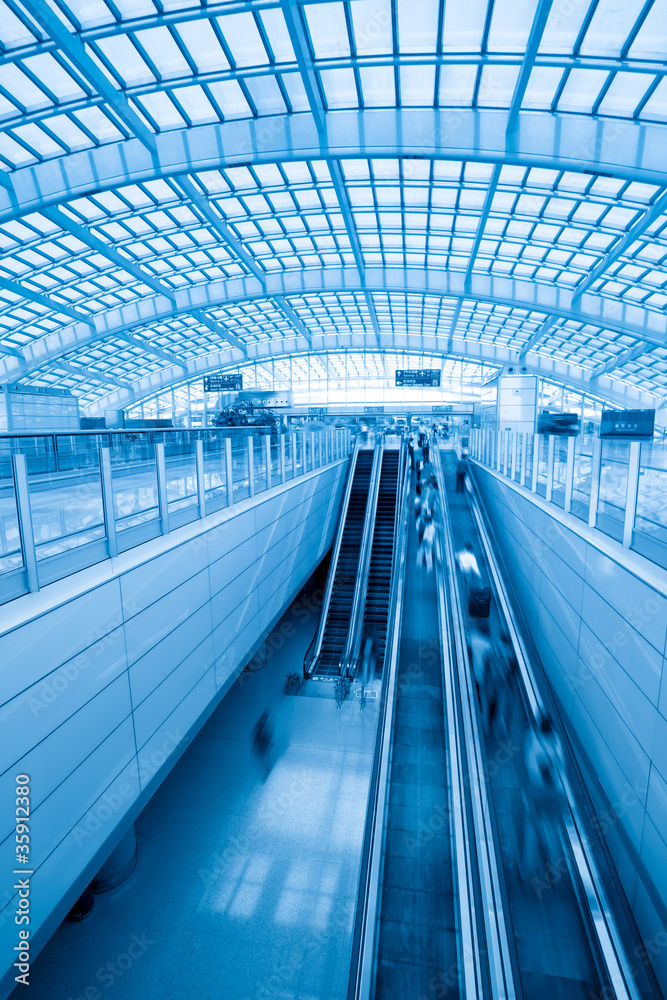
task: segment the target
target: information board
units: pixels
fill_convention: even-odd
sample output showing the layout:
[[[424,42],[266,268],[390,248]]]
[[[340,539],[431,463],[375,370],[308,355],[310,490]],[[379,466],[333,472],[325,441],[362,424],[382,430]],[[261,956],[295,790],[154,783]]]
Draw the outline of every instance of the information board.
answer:
[[[364,407],[364,413],[384,413],[384,405],[369,405]]]
[[[395,370],[395,385],[398,387],[440,387],[440,381],[441,373],[440,369],[423,369],[419,370]]]
[[[437,404],[432,406],[432,412],[453,412],[453,404]]]
[[[312,406],[308,408],[308,415],[322,415],[328,413],[328,407],[324,406],[316,407],[318,406]]]
[[[654,432],[655,412],[654,408],[645,410],[603,410],[601,417],[600,437],[620,437],[633,439],[652,438]]]
[[[223,374],[206,377],[204,379],[204,392],[239,391],[243,389],[243,378],[242,374],[236,373],[231,374]]]

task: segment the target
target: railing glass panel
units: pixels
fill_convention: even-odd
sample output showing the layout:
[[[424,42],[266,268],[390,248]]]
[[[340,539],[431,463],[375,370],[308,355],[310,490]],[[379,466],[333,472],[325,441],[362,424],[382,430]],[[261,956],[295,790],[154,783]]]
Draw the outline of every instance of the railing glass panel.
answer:
[[[23,561],[14,482],[11,461],[5,461],[3,455],[3,460],[0,464],[0,575],[22,567]]]
[[[213,509],[222,506],[226,503],[227,488],[226,483],[225,458],[225,435],[221,433],[210,433],[203,436],[204,476],[204,481],[207,504],[211,503]]]
[[[627,491],[630,444],[626,441],[602,439],[602,447],[597,526],[603,532],[618,540],[622,540]]]
[[[571,512],[584,521],[588,521],[591,491],[593,451],[593,438],[576,436],[575,444],[573,486]]]
[[[641,445],[640,466],[633,548],[660,565],[667,569],[667,505],[665,501],[667,494],[667,451],[662,447],[648,442]]]
[[[540,434],[537,454],[535,458],[538,464],[536,492],[543,497],[546,496],[548,457],[548,452],[549,436]]]
[[[114,508],[117,531],[121,532],[152,519],[157,519],[159,514],[158,507],[157,481],[155,461],[155,442],[147,435],[140,441],[126,441],[123,447],[123,439],[116,439],[111,450],[111,462]]]
[[[38,562],[105,537],[99,458],[99,449],[91,442],[84,441],[70,453],[68,471],[41,471],[44,467],[40,460],[32,464],[41,470],[32,472],[28,464],[28,481],[33,531]],[[82,466],[77,470],[72,464],[74,450],[79,456]],[[93,435],[94,440],[99,446],[98,435]]]

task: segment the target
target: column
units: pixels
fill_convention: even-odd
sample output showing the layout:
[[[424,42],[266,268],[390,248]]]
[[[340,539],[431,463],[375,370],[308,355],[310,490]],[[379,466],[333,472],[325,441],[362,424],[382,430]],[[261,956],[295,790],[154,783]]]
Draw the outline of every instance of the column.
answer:
[[[249,495],[254,497],[255,491],[254,466],[254,448],[253,437],[251,435],[247,437],[247,457],[248,465],[249,487]]]
[[[629,548],[632,542],[636,513],[640,467],[641,441],[632,441],[630,445],[630,452],[627,487],[623,539],[623,546]]]
[[[597,513],[599,494],[601,467],[602,447],[602,442],[600,438],[596,437],[593,443],[593,451],[591,461],[591,484],[588,523],[590,527],[595,527],[597,522]]]

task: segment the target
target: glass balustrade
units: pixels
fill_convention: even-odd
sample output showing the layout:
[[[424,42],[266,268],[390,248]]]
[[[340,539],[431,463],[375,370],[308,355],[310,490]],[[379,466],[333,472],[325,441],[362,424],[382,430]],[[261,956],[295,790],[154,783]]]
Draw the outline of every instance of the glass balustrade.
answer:
[[[30,435],[5,435],[0,438],[0,604],[101,560],[224,507],[281,483],[284,451],[285,480],[291,480],[334,459],[336,437],[300,430],[280,436],[245,427],[205,431],[152,431]],[[340,432],[340,459],[349,455],[351,441],[348,431]]]

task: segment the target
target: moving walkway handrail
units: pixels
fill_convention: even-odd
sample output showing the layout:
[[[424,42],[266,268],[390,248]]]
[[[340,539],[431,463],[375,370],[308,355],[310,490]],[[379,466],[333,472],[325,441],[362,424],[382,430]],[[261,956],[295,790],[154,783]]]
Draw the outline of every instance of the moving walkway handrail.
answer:
[[[334,544],[321,612],[316,633],[304,657],[303,673],[306,678],[320,655],[333,588],[336,571],[347,515],[350,496],[356,469],[357,458],[360,448],[360,442],[358,436],[355,440],[350,460],[346,485],[342,503],[337,535]]]
[[[499,852],[495,840],[486,785],[482,744],[479,728],[471,666],[469,661],[458,581],[445,484],[438,447],[433,452],[442,509],[442,535],[452,619],[459,699],[463,723],[463,735],[469,774],[468,780],[476,845],[490,983],[494,1000],[514,1000],[517,996],[508,929],[498,863]]]
[[[387,799],[390,755],[406,569],[409,514],[409,463],[405,462],[402,481],[400,513],[396,521],[398,529],[393,561],[387,633],[387,656],[384,669],[374,753],[369,789],[357,899],[347,1000],[368,1000],[372,997],[375,974],[377,923],[382,855]]]
[[[350,617],[350,622],[345,647],[340,660],[339,669],[340,676],[350,676],[356,661],[353,657],[357,633],[359,633],[359,645],[361,640],[360,635],[368,581],[368,577],[379,491],[379,486],[384,448],[384,442],[382,441],[375,445],[373,464],[370,478],[368,498],[360,548],[360,554]]]
[[[563,816],[565,828],[602,957],[617,1000],[639,1000],[639,996],[602,883],[566,771],[559,768],[559,778],[571,814]],[[514,648],[530,712],[535,723],[547,713],[523,640],[498,564],[482,505],[474,485],[468,486],[472,499],[471,509],[482,543],[494,586]]]

